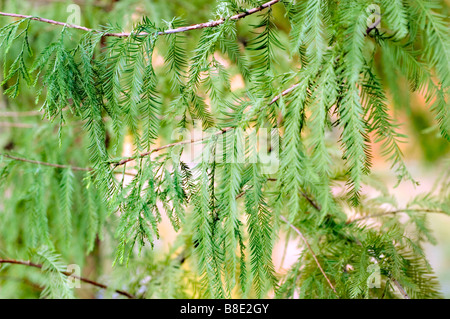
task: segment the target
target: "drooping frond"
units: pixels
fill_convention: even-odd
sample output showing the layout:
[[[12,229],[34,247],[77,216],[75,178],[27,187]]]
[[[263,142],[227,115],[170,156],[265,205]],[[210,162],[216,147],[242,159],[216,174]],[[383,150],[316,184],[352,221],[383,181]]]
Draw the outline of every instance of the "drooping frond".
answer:
[[[43,246],[43,247],[35,251],[32,255],[38,262],[42,263],[42,272],[46,275],[47,279],[45,282],[45,289],[42,291],[41,296],[42,298],[59,299],[69,299],[73,298],[73,291],[70,287],[68,283],[67,276],[62,273],[66,271],[64,266],[60,260],[60,256],[47,247]]]
[[[0,109],[0,250],[20,256],[33,249],[38,252],[20,264],[42,269],[43,274],[29,277],[32,287],[44,286],[43,298],[72,296],[61,259],[96,271],[105,270],[110,284],[130,291],[103,289],[107,285],[84,281],[104,290],[103,298],[120,295],[132,298],[270,298],[441,298],[436,278],[425,253],[426,243],[437,243],[430,222],[429,214],[450,215],[448,162],[442,161],[450,135],[448,7],[444,0],[340,1],[223,0],[207,15],[204,3],[152,3],[136,7],[133,0],[123,0],[105,8],[95,3],[95,15],[83,14],[80,25],[30,15],[0,12],[0,51],[3,97]],[[415,156],[429,146],[438,154],[432,166],[441,169],[437,187],[413,198],[404,207],[388,186],[372,169],[372,161],[386,160],[399,182],[419,179],[408,169],[411,153],[401,145],[414,144]],[[35,290],[18,283],[8,283],[13,289],[0,289],[0,298],[14,293],[26,297],[39,297]],[[10,266],[1,268],[0,284],[23,273]],[[299,253],[288,267],[285,263],[295,242]],[[29,10],[58,16],[60,9],[44,12],[37,5]],[[279,264],[275,259],[279,245],[287,250]],[[435,120],[427,117],[422,104],[430,110]],[[185,10],[184,19],[170,17]]]

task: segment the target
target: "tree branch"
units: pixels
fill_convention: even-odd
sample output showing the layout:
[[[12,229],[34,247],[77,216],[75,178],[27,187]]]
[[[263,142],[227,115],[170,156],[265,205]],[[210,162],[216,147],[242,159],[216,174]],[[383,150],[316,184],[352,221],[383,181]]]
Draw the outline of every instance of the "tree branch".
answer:
[[[133,33],[104,33],[98,30],[88,28],[83,26],[75,25],[53,20],[27,15],[16,14],[12,13],[0,12],[0,16],[5,16],[26,19],[42,22],[54,25],[57,25],[89,32],[103,33],[103,36],[116,37],[128,37]],[[189,26],[181,27],[173,29],[170,29],[158,32],[158,35],[164,35],[182,32],[210,27],[215,27],[224,23],[226,19],[222,18],[218,20],[202,23]],[[279,2],[281,0],[272,0],[265,3],[260,6],[246,11],[232,16],[227,19],[229,20],[238,20],[263,10]],[[142,33],[138,35],[146,35],[149,33]]]
[[[14,156],[7,154],[0,154],[0,156],[2,156],[13,160],[25,162],[40,165],[58,168],[69,168],[75,171],[92,171],[92,168],[86,168],[73,166],[67,165],[63,165],[45,162],[32,160],[24,158]]]
[[[43,266],[41,264],[37,264],[30,261],[25,261],[9,259],[0,259],[0,264],[10,264],[23,265],[32,267],[40,269],[42,269]],[[74,278],[79,280],[102,289],[108,289],[110,288],[106,285],[83,277],[77,276],[65,271],[60,272],[66,276]],[[113,290],[117,293],[131,299],[135,299],[136,297],[128,292],[121,290]]]
[[[312,249],[306,238],[301,231],[290,223],[289,222],[284,216],[280,216],[280,219],[284,222],[290,227],[300,236],[310,252],[314,259],[319,269],[325,278],[329,285],[337,296],[339,297],[338,293],[323,269],[316,255]]]
[[[209,137],[204,137],[194,140],[185,141],[177,142],[165,145],[154,149],[147,152],[142,153],[137,156],[129,157],[121,160],[117,162],[111,162],[111,164],[114,164],[114,167],[120,166],[125,164],[138,158],[142,158],[156,152],[172,147],[182,145],[199,143],[210,137],[208,136]],[[233,127],[227,127],[229,128],[225,128],[218,132],[213,135],[220,135],[225,133],[233,129]]]
[[[388,215],[393,215],[401,213],[416,212],[440,213],[444,214],[446,213],[442,210],[426,209],[402,209],[398,210],[392,211],[365,216],[353,219],[354,220],[348,220],[346,223],[347,225],[350,224],[363,220],[380,217]]]
[[[381,22],[381,16],[380,18],[376,20],[373,24],[367,27],[366,31],[366,35],[370,35],[369,34],[372,30],[376,29]]]
[[[140,154],[137,156],[133,156],[125,158],[119,161],[110,162],[110,164],[114,164],[114,168],[125,164],[138,158],[142,158],[159,151],[176,146],[199,143],[205,140],[210,137],[204,137],[194,140],[177,142],[161,146]],[[6,154],[0,154],[0,155],[11,159],[30,163],[47,166],[59,168],[71,168],[77,171],[90,171],[94,169],[90,168],[85,168],[73,166],[56,164],[31,160],[10,155]],[[282,96],[286,95],[293,91],[299,84],[294,84],[289,88],[285,90],[271,100],[268,105],[272,104],[279,100]],[[216,135],[220,135],[225,133],[234,129],[234,127],[227,127],[214,134]],[[310,201],[311,205],[313,205],[317,210],[321,210],[314,202]],[[306,196],[306,194],[302,194],[309,200]]]
[[[292,86],[285,90],[280,94],[273,98],[269,104],[270,105],[274,103],[280,99],[281,97],[286,95],[293,91],[293,90],[301,84],[298,83],[293,85]]]
[[[320,270],[326,279],[328,283],[335,293],[338,295],[334,287],[321,266],[314,252],[308,242],[306,238],[299,229],[294,226],[290,223],[288,221],[284,216],[280,216],[280,219],[292,228],[302,239],[308,248]],[[401,284],[390,274],[389,273],[389,277],[393,282],[399,291],[405,299],[410,299],[409,295],[407,293]],[[401,212],[403,211],[399,211],[397,212]],[[353,222],[357,220],[352,221]],[[347,224],[349,224],[348,221]],[[359,245],[361,245],[360,242]]]
[[[125,164],[138,158],[142,158],[151,154],[171,147],[188,144],[193,144],[201,142],[205,140],[210,137],[205,137],[194,140],[185,141],[168,144],[140,154],[136,158],[136,156],[129,157],[117,162],[110,162],[116,167]],[[288,94],[294,90],[299,84],[294,84],[289,88],[285,90],[271,100],[268,105],[271,105],[277,101],[283,96]],[[227,127],[216,133],[213,135],[220,135],[225,133],[235,128],[233,127]]]
[[[389,273],[388,275],[389,279],[391,279],[402,295],[405,299],[410,299],[409,295],[406,292],[402,285]],[[356,220],[346,222],[346,225],[350,224],[360,219],[354,219]],[[360,247],[362,245],[358,240],[357,243]],[[399,212],[401,211],[397,211],[393,212],[389,212],[392,213],[394,213]],[[380,259],[376,258],[378,262],[380,261],[378,260]],[[360,218],[363,219],[365,218]]]
[[[391,276],[390,278],[398,289],[402,295],[405,299],[410,299],[409,295],[408,295],[403,287],[396,279]]]

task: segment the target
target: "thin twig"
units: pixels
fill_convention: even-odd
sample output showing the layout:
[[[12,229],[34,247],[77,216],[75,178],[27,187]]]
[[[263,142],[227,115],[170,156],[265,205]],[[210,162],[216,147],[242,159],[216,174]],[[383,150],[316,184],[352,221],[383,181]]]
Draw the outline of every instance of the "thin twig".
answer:
[[[375,21],[372,25],[368,26],[366,30],[366,35],[370,35],[369,34],[372,30],[376,29],[381,22],[381,16],[379,19]]]
[[[441,210],[427,209],[402,209],[398,210],[386,212],[365,216],[353,219],[354,220],[348,220],[346,223],[347,225],[350,224],[363,220],[380,217],[388,215],[393,215],[401,213],[415,212],[436,213],[441,213],[445,214],[445,212]]]
[[[402,295],[405,299],[410,299],[409,295],[407,293],[403,287],[395,278],[391,277],[390,278],[398,289]]]
[[[111,162],[111,164],[114,164],[114,167],[120,166],[125,164],[136,159],[137,158],[142,158],[147,156],[153,153],[169,148],[176,146],[184,145],[189,144],[193,144],[201,142],[206,140],[209,136],[208,137],[204,137],[194,140],[185,141],[177,142],[165,145],[151,150],[147,152],[142,153],[137,156],[128,157],[117,162]],[[214,135],[220,135],[225,133],[233,129],[233,127],[229,127],[221,130],[215,133]]]
[[[156,152],[172,147],[182,145],[199,143],[210,137],[204,137],[194,140],[185,141],[168,144],[140,154],[136,156],[129,157],[116,162],[111,162],[115,167],[120,166],[124,164],[134,160],[137,158],[142,158]],[[280,93],[280,94],[271,100],[268,104],[269,106],[279,100],[281,96],[287,95],[295,89],[299,84],[294,84],[289,88]],[[227,127],[216,133],[213,135],[220,135],[225,133],[235,128],[233,127]]]
[[[67,169],[69,168],[73,170],[74,171],[93,171],[93,168],[87,167],[80,167],[68,165],[64,165],[52,163],[33,160],[32,160],[25,158],[14,156],[8,154],[4,154],[0,153],[0,157],[1,156],[14,160],[28,163],[46,166],[50,167]],[[123,174],[127,175],[131,176],[135,176],[136,175],[130,172],[126,172]],[[124,173],[122,172],[116,172],[118,173],[122,174]]]
[[[41,111],[6,111],[4,112],[0,112],[0,118],[3,117],[26,117],[41,116],[45,115],[45,113]],[[60,111],[65,111],[69,110],[69,107],[65,107]]]
[[[301,84],[298,83],[293,85],[292,86],[284,91],[280,94],[273,98],[269,104],[270,105],[274,103],[279,100],[282,96],[286,95],[293,91],[293,90]]]
[[[391,273],[388,273],[387,277],[391,280],[393,281],[393,282],[396,286],[402,295],[405,299],[410,299],[409,295],[406,292],[402,285],[393,277]],[[358,240],[356,240],[357,245],[362,246],[361,242]],[[376,257],[377,262],[380,262],[379,258]],[[348,222],[345,224],[349,224]]]
[[[37,264],[30,261],[25,261],[10,259],[0,259],[0,264],[11,264],[24,265],[41,269],[44,267],[40,264]],[[83,277],[77,276],[65,271],[60,272],[66,276],[71,277],[100,288],[104,289],[108,289],[110,288],[106,285]],[[117,293],[127,297],[131,299],[135,299],[136,297],[128,292],[121,290],[113,290]]]
[[[337,293],[334,287],[331,282],[326,275],[317,258],[308,242],[306,238],[299,229],[294,226],[290,223],[288,221],[284,216],[280,216],[280,219],[291,227],[302,239],[308,248],[320,270],[326,279],[328,283],[333,290],[336,294],[337,296]],[[400,292],[405,299],[410,299],[409,295],[407,293],[401,284],[391,275],[389,275],[389,277],[393,282]],[[361,245],[360,242],[359,245]]]
[[[301,231],[290,223],[284,216],[280,216],[280,219],[284,222],[290,227],[300,236],[310,252],[314,259],[318,267],[332,289],[337,296],[339,297],[338,293],[323,269],[316,255],[308,242],[306,238]]]
[[[320,212],[321,209],[319,205],[315,203],[313,199],[306,193],[302,191],[301,190],[301,194],[310,204],[312,206],[318,211]],[[238,199],[242,197],[246,194],[246,190],[244,190],[236,196],[236,199]],[[267,178],[267,181],[275,182],[279,179],[273,178]]]
[[[131,156],[116,162],[109,162],[114,165],[114,168],[125,164],[138,158],[142,158],[159,151],[176,146],[199,143],[210,137],[204,137],[194,140],[185,141],[177,142],[161,146],[140,154],[137,156]],[[43,162],[18,157],[7,154],[0,154],[5,157],[15,160],[36,164],[41,165],[59,168],[71,168],[77,171],[90,171],[94,169],[88,168],[77,167],[65,165]],[[268,105],[275,103],[280,97],[288,94],[294,90],[299,84],[294,84],[294,85],[280,93],[279,95],[271,100]],[[216,135],[220,135],[232,130],[235,127],[227,127],[214,134]],[[315,202],[309,201],[316,209],[320,210],[320,207],[313,203]],[[306,197],[308,200],[311,200]],[[306,196],[306,194],[303,195]]]
[[[71,28],[81,30],[88,32],[92,32],[101,33],[105,36],[114,37],[128,37],[133,33],[105,33],[98,30],[92,29],[82,26],[72,24],[68,24],[63,22],[28,15],[24,15],[12,13],[0,12],[0,16],[7,16],[12,17],[32,20],[46,23],[54,25],[58,25],[63,26],[67,28]],[[158,32],[158,35],[164,35],[182,32],[210,27],[215,27],[222,24],[226,21],[224,18],[219,19],[219,20],[196,24],[194,25],[165,30]],[[265,3],[260,6],[246,11],[232,16],[227,19],[229,20],[238,20],[263,10],[279,2],[281,0],[272,0],[266,3]],[[138,35],[148,35],[148,33],[141,33]]]
[[[8,154],[0,153],[0,157],[2,156],[12,160],[14,160],[34,164],[39,165],[57,168],[62,168],[64,169],[69,168],[75,171],[93,171],[93,167],[80,167],[68,165],[59,164],[47,162],[33,160],[21,157],[13,156]],[[170,144],[161,147],[153,150],[149,152],[143,153],[139,156],[142,157],[147,156],[153,152],[174,146],[179,145],[191,143],[186,141],[187,142],[182,142]],[[125,159],[118,163],[112,162],[116,167],[124,164],[135,159],[134,157]],[[135,176],[135,174],[129,172],[125,172],[125,175]],[[121,174],[123,172],[117,172]]]
[[[10,159],[29,163],[46,166],[58,168],[69,168],[75,171],[92,171],[92,168],[86,168],[73,166],[67,165],[63,165],[45,162],[32,160],[24,158],[14,156],[7,154],[0,154],[0,156],[2,156]]]

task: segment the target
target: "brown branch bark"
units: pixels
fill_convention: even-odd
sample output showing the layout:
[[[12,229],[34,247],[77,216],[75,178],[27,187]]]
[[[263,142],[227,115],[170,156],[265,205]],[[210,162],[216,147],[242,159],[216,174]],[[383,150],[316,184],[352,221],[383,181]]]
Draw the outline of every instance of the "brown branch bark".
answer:
[[[23,265],[32,267],[40,269],[42,269],[43,266],[41,264],[37,264],[30,261],[26,261],[10,259],[0,259],[0,264],[10,264]],[[68,277],[70,276],[81,281],[97,287],[103,289],[108,289],[110,288],[106,285],[89,279],[71,274],[72,273],[66,272],[65,271],[61,273]],[[128,292],[121,290],[113,290],[117,293],[131,299],[135,299],[136,297]]]
[[[5,16],[32,20],[50,24],[57,25],[89,32],[103,33],[103,36],[118,37],[129,37],[132,33],[104,33],[98,30],[92,29],[82,26],[70,24],[67,24],[63,22],[32,16],[12,13],[0,12],[0,16]],[[215,27],[222,24],[226,21],[224,18],[219,19],[219,20],[202,23],[197,24],[173,29],[170,29],[158,32],[158,35],[164,35],[206,28],[209,27]],[[263,10],[279,2],[281,0],[272,0],[265,3],[260,6],[235,15],[229,17],[229,20],[238,20]],[[142,33],[139,35],[145,35],[148,33]]]

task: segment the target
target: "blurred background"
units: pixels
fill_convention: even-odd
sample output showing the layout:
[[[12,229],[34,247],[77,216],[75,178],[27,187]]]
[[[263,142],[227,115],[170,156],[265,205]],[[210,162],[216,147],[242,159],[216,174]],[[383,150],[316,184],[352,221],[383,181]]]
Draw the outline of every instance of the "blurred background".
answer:
[[[211,14],[217,6],[217,1],[211,0],[75,0],[70,1],[58,0],[0,0],[0,11],[33,15],[65,22],[74,11],[68,11],[69,6],[75,4],[80,8],[80,24],[90,28],[97,28],[108,23],[121,26],[126,31],[131,31],[133,24],[140,20],[143,16],[147,16],[159,26],[165,26],[164,21],[171,21],[173,17],[182,17],[187,25],[207,21],[214,18]],[[407,165],[415,179],[421,183],[418,187],[405,182],[394,188],[396,180],[386,160],[380,156],[379,145],[373,145],[374,155],[373,172],[388,185],[391,191],[397,196],[399,203],[405,204],[418,193],[430,191],[436,181],[449,166],[450,145],[440,137],[432,116],[425,104],[424,97],[418,94],[407,95],[408,85],[406,81],[399,83],[405,93],[403,96],[390,97],[392,102],[398,101],[390,110],[400,125],[399,130],[409,138],[407,143],[401,145]],[[428,257],[440,280],[445,297],[450,299],[450,217],[432,213],[430,227],[436,233],[437,245],[427,245]],[[50,124],[40,117],[38,112],[37,116],[19,117],[0,117],[0,150],[11,150],[10,140],[13,135],[24,134],[26,139],[32,139],[36,137],[47,138],[52,148],[57,144],[51,144],[51,133],[56,131],[52,128],[49,135],[42,133]],[[20,96],[14,100],[7,98],[3,93],[0,97],[0,112],[36,111],[40,108],[34,104],[35,97],[33,91],[25,88]],[[274,252],[274,260],[278,271],[282,273],[295,259],[298,252],[295,242],[285,243],[282,234]],[[29,42],[34,46],[41,46],[58,32],[59,27],[36,22],[33,26],[33,37]],[[175,234],[168,223],[161,228],[161,239],[156,247],[156,251],[167,251],[174,241]],[[274,6],[275,17],[280,17],[276,23],[281,37],[287,39],[289,32],[289,25],[284,17],[281,6]],[[250,35],[247,25],[255,22],[252,17],[240,24],[238,29],[240,40],[244,46]],[[296,60],[280,53],[278,57],[281,70],[295,68]],[[238,74],[231,78],[232,91],[245,90],[245,83]],[[164,60],[157,50],[153,61],[157,72],[164,73]],[[186,50],[194,50],[198,31],[186,42]],[[165,99],[169,101],[171,97],[170,88],[162,83],[160,88]],[[123,144],[122,155],[131,155],[132,147],[126,139]],[[170,138],[171,131],[169,129],[158,143],[165,144]],[[11,18],[0,16],[0,27],[11,22]],[[450,1],[448,1],[444,13],[448,17]],[[3,282],[0,277],[0,296]],[[224,66],[229,62],[222,59]],[[8,89],[4,84],[2,91]],[[370,195],[371,189],[365,191]],[[222,58],[218,53],[217,60]]]

